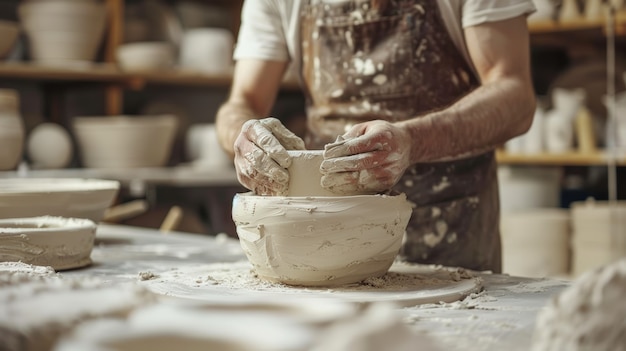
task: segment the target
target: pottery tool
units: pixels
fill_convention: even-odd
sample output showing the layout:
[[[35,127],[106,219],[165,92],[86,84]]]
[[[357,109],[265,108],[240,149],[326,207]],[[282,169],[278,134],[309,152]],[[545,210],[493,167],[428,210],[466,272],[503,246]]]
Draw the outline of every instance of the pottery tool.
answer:
[[[146,200],[139,199],[114,206],[106,209],[102,221],[109,222],[115,222],[134,217],[147,211],[149,206]]]

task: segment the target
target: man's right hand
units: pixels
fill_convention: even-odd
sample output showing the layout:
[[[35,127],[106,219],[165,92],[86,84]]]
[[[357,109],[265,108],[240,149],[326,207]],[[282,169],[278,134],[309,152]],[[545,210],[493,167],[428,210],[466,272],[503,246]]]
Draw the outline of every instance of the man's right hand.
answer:
[[[235,157],[234,161],[239,182],[257,195],[284,196],[288,192],[289,174],[287,170],[291,163],[291,159],[286,150],[305,150],[304,141],[289,130],[276,118],[266,118],[259,120],[250,120],[244,123],[234,145]]]

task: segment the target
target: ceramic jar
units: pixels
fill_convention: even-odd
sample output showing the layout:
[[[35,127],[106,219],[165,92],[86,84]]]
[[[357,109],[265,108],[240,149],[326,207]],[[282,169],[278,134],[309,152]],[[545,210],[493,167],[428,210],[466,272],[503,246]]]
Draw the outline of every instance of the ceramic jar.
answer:
[[[563,153],[572,151],[574,140],[574,126],[576,117],[583,105],[585,97],[585,92],[581,89],[568,90],[559,88],[554,90],[552,95],[553,103],[553,109],[547,112],[545,123],[546,143],[547,151],[553,153]]]
[[[22,157],[24,138],[24,127],[23,122],[19,113],[19,98],[18,94],[15,90],[5,89],[0,89],[0,151],[0,171],[12,170],[16,168]]]
[[[626,91],[625,91],[615,95],[615,105],[610,101],[608,96],[604,96],[604,103],[609,111],[609,115],[606,132],[607,136],[607,146],[610,148],[615,148],[622,152],[626,152],[626,115],[622,112],[626,110]]]

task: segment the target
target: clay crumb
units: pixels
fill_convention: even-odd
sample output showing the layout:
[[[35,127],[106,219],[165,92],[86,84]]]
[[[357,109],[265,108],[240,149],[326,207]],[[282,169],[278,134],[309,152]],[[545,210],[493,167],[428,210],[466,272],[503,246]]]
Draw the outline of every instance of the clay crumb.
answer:
[[[153,279],[158,278],[158,275],[155,275],[154,273],[147,271],[149,272],[139,272],[139,280],[144,281]]]

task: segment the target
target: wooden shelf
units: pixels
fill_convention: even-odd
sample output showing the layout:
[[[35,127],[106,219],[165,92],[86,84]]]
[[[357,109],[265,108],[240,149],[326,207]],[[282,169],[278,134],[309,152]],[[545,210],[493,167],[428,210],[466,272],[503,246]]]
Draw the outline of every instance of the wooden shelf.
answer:
[[[128,72],[121,71],[113,64],[95,64],[87,66],[65,67],[54,67],[25,63],[6,63],[0,65],[0,78],[7,78],[28,80],[51,81],[78,82],[83,81],[109,83],[116,83],[130,86],[132,88],[141,88],[146,85],[152,84],[182,86],[217,87],[229,87],[232,80],[232,74],[211,75],[179,70],[164,71]],[[284,82],[282,88],[286,90],[300,90],[298,82]]]
[[[52,67],[34,64],[8,62],[0,65],[0,78],[8,78],[30,80],[55,81],[85,81],[108,82],[124,82],[124,74],[116,69],[115,66],[107,64],[97,64],[86,66],[78,65],[74,67]]]
[[[607,165],[610,159],[608,155],[600,152],[587,154],[572,152],[573,153],[555,154],[539,154],[535,155],[519,154],[510,154],[499,150],[496,154],[498,162],[501,164],[516,165],[533,165],[556,166],[582,166]],[[616,164],[622,166],[626,166],[626,158],[617,160]]]
[[[529,22],[529,30],[531,34],[543,34],[567,32],[580,31],[596,30],[604,32],[607,25],[606,21],[604,19],[596,20],[588,20],[581,18],[582,19],[561,22],[553,20],[537,21]],[[621,11],[616,14],[615,18],[616,34],[619,35],[626,35],[626,11]]]

